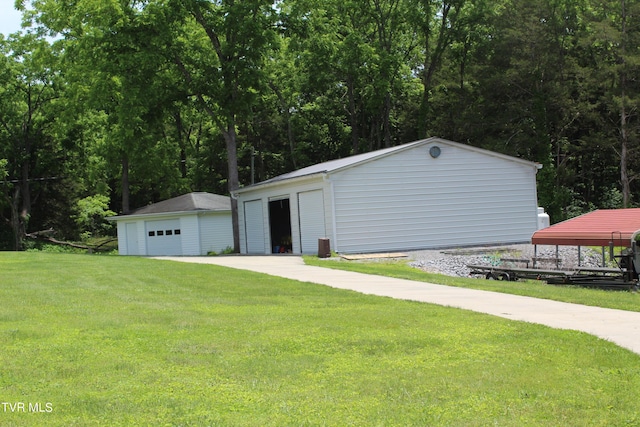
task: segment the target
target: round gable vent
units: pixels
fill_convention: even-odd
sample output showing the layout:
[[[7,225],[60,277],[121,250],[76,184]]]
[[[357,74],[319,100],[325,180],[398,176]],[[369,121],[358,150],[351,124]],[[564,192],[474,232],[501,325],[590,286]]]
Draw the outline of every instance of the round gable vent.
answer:
[[[432,146],[429,150],[429,154],[430,154],[433,159],[434,157],[434,159],[439,157],[441,153],[441,150],[439,146]]]

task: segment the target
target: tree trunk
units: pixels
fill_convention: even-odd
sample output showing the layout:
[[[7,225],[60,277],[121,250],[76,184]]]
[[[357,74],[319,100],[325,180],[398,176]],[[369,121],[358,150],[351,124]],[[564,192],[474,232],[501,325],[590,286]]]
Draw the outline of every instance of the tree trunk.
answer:
[[[384,105],[383,118],[382,116],[383,122],[383,131],[384,147],[391,147],[391,127],[390,123],[391,105],[391,94],[387,93],[385,97]]]
[[[182,179],[187,178],[187,161],[186,148],[188,141],[188,135],[185,134],[182,118],[179,110],[174,113],[174,117],[176,128],[177,139],[180,149],[180,163],[179,167]]]
[[[626,21],[627,17],[625,4],[625,0],[622,0],[621,5],[621,67],[620,76],[621,98],[620,116],[621,120],[620,125],[621,151],[620,149],[620,171],[622,191],[623,201],[623,207],[626,208],[629,206],[631,196],[630,185],[630,181],[628,173],[628,133],[627,128],[626,95],[626,89],[627,81],[625,65],[626,59]]]
[[[620,159],[621,179],[623,202],[623,208],[629,207],[630,199],[630,182],[628,174],[627,166],[628,158],[628,150],[627,133],[625,128],[627,124],[623,123],[621,126],[621,146]],[[621,115],[623,118],[623,122],[625,121],[624,117],[625,117],[624,107],[623,106]]]
[[[16,206],[20,205],[19,215],[17,225],[18,227],[16,231],[16,250],[24,250],[24,245],[23,244],[31,214],[31,197],[29,179],[29,161],[24,161],[22,168],[22,179],[17,185],[16,197],[13,199]],[[29,151],[31,149],[30,144],[27,145]]]
[[[278,98],[279,101],[285,116],[287,132],[287,141],[288,139],[290,153],[294,169],[298,169],[296,156],[295,153],[295,139],[291,117],[290,107],[278,86],[272,82],[270,82],[269,85]]]
[[[435,47],[431,48],[432,38],[432,31],[431,24],[427,24],[424,29],[424,47],[425,55],[421,77],[423,88],[422,98],[420,108],[419,137],[424,138],[428,137],[428,133],[430,116],[429,112],[430,94],[434,73],[440,65],[444,52],[448,46],[450,41],[451,24],[448,20],[448,16],[451,9],[452,5],[445,2],[439,15],[440,25],[436,42]],[[456,8],[456,15],[460,11]]]
[[[11,198],[10,199],[11,219],[10,220],[11,226],[14,236],[14,250],[19,251],[24,249],[23,245],[24,235],[21,231],[20,210],[19,211],[20,197],[20,186],[16,185]]]
[[[232,216],[232,223],[234,246],[234,252],[240,252],[239,223],[238,208],[238,204],[236,196],[236,192],[239,188],[238,162],[237,159],[237,143],[234,119],[230,119],[227,129],[223,133],[226,144],[228,172],[228,189],[230,196]]]
[[[354,84],[352,76],[348,76],[346,81],[349,101],[349,112],[351,129],[352,145],[352,154],[358,154],[359,150],[359,129],[357,117],[356,104],[355,97]]]
[[[121,181],[122,189],[122,210],[124,214],[128,214],[130,211],[130,194],[129,171],[129,162],[128,158],[125,153],[122,158],[122,183]]]

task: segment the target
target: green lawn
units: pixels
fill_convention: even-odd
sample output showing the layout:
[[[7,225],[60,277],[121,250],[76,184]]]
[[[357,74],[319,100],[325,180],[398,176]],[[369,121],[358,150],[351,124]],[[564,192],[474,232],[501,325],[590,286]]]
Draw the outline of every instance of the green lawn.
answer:
[[[439,306],[376,297],[221,267],[125,257],[0,252],[0,425],[5,426],[385,426],[537,426],[640,425],[636,390],[640,390],[640,356],[586,334],[532,325]]]
[[[516,282],[493,280],[486,280],[482,278],[460,278],[425,272],[409,266],[407,261],[392,261],[366,262],[325,259],[309,256],[304,256],[305,264],[324,267],[399,278],[438,284],[513,294],[579,304],[632,311],[640,311],[640,293],[631,291],[616,291],[560,285],[549,285],[544,282],[536,281],[520,281]]]

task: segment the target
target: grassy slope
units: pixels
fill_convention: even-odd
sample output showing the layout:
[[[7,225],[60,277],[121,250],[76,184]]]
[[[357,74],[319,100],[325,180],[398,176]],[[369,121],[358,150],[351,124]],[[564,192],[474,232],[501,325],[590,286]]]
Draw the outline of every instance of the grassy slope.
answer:
[[[52,413],[13,412],[0,404],[0,425],[42,426],[222,425],[226,426],[345,425],[389,426],[428,425],[639,425],[636,390],[640,389],[640,356],[586,334],[551,329],[438,306],[380,298],[246,272],[205,265],[175,263],[136,258],[69,255],[0,253],[0,402],[51,403]]]
[[[311,265],[352,271],[369,274],[380,275],[438,284],[499,292],[594,306],[632,311],[640,311],[640,293],[627,291],[611,291],[570,286],[558,286],[536,281],[516,282],[489,280],[474,278],[460,278],[425,272],[407,265],[406,261],[353,262],[323,259],[305,255],[305,263]]]

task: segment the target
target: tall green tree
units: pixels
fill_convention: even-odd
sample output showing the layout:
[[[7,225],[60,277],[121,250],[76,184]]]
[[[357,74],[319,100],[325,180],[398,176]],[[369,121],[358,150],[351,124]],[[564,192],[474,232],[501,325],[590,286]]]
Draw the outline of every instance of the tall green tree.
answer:
[[[134,187],[140,188],[152,173],[157,180],[169,177],[173,181],[159,187],[157,181],[149,187],[164,188],[176,188],[178,160],[172,163],[162,134],[165,111],[172,105],[175,81],[168,80],[164,69],[166,48],[171,45],[169,20],[165,19],[164,10],[155,6],[154,2],[145,2],[81,0],[77,2],[42,0],[33,0],[34,19],[62,40],[64,48],[64,73],[70,83],[79,113],[83,114],[87,110],[102,111],[106,120],[106,145],[103,154],[110,164],[118,165],[120,178],[121,212],[128,213],[131,207],[132,171],[138,180]],[[164,163],[167,167],[158,168],[159,163]]]
[[[542,163],[543,169],[538,173],[540,201],[555,219],[565,217],[570,195],[565,192],[566,185],[558,171],[567,155],[564,151],[578,139],[576,117],[580,115],[578,98],[579,82],[576,76],[575,56],[576,34],[580,29],[579,6],[571,0],[536,0],[532,1],[510,0],[492,16],[489,25],[492,41],[485,49],[476,52],[483,56],[476,58],[477,99],[466,117],[477,125],[468,138],[476,143],[490,149]]]
[[[233,196],[239,187],[238,158],[238,122],[249,115],[258,95],[267,87],[267,77],[264,71],[264,62],[269,56],[275,40],[275,13],[272,0],[248,0],[244,1],[226,0],[217,1],[191,0],[172,4],[176,9],[183,8],[185,19],[185,32],[179,38],[184,49],[174,51],[174,60],[188,88],[197,98],[201,107],[219,127],[225,141],[228,171],[228,190],[231,195],[232,221],[235,252],[240,250],[237,200]],[[190,17],[199,27],[200,31],[189,25]]]
[[[452,45],[456,33],[460,24],[459,18],[466,5],[466,0],[408,0],[412,12],[408,16],[409,22],[418,39],[418,46],[415,71],[419,76],[422,83],[422,95],[420,103],[418,124],[420,137],[426,137],[429,133],[430,123],[433,119],[430,104],[436,73],[441,69],[445,55]]]
[[[632,202],[632,184],[636,180],[638,172],[634,165],[640,160],[640,134],[638,110],[640,106],[640,81],[636,78],[640,70],[640,53],[637,48],[640,42],[640,2],[631,0],[594,2],[585,17],[589,25],[582,45],[588,55],[583,63],[585,72],[590,76],[589,92],[591,101],[605,120],[600,123],[596,136],[612,143],[607,146],[618,156],[619,174],[619,182],[623,206],[628,207]]]
[[[57,103],[61,88],[55,65],[57,61],[49,43],[35,34],[21,34],[17,33],[6,39],[0,37],[0,157],[7,160],[2,196],[9,208],[8,220],[13,236],[13,248],[21,251],[24,247],[24,239],[29,227],[35,203],[45,189],[47,183],[59,179],[60,161],[63,154],[60,146],[52,136],[54,131],[57,108],[63,107]]]

